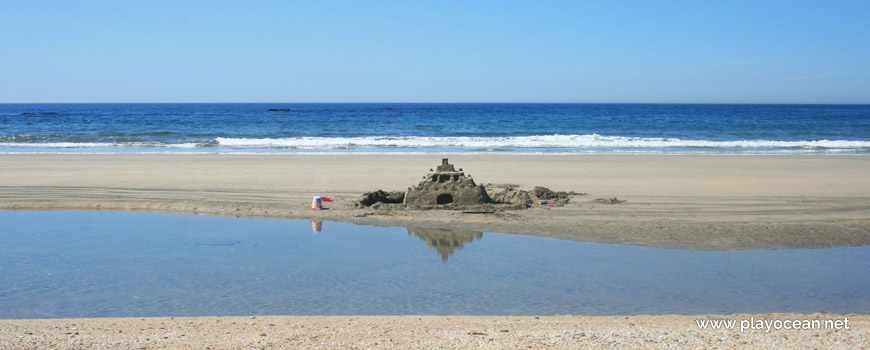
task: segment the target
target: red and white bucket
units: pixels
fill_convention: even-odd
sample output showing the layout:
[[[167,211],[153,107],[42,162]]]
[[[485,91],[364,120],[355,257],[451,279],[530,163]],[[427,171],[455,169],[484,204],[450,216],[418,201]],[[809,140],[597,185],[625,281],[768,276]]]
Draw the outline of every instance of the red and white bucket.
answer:
[[[321,210],[323,209],[322,204],[322,198],[319,196],[315,196],[317,197],[313,197],[312,204],[310,208],[312,210]]]

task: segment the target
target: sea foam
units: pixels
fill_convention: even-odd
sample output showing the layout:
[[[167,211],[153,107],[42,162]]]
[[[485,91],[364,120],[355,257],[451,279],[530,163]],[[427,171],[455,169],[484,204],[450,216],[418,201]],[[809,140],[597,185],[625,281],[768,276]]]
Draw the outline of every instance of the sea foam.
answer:
[[[870,141],[852,140],[732,140],[728,141],[616,136],[589,135],[543,135],[500,137],[447,137],[401,136],[329,137],[257,138],[230,138],[220,137],[204,142],[181,142],[177,143],[143,142],[0,142],[0,153],[17,152],[95,152],[144,152],[157,149],[164,150],[159,152],[179,152],[174,150],[188,150],[196,152],[240,152],[263,153],[286,152],[355,152],[376,153],[383,152],[400,153],[439,152],[472,153],[483,152],[534,153],[618,153],[673,152],[706,153],[732,152],[744,154],[767,153],[791,153],[796,154],[819,153],[870,153]]]
[[[690,140],[674,138],[651,138],[616,136],[604,136],[596,134],[588,135],[548,135],[501,137],[439,137],[405,136],[401,137],[387,136],[352,137],[348,138],[334,137],[255,138],[217,138],[216,142],[221,146],[244,147],[273,147],[297,149],[342,149],[365,148],[457,148],[480,149],[495,148],[506,149],[543,148],[561,149],[610,148],[779,148],[802,148],[855,149],[870,148],[870,141],[840,140],[815,140],[793,141],[771,140],[738,140],[734,141]]]

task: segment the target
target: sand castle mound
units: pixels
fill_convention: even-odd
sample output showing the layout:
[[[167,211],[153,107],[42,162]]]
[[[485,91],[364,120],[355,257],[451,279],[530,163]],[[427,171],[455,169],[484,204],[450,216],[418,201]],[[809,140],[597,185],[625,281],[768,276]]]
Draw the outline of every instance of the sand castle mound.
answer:
[[[435,208],[443,206],[477,206],[493,202],[483,185],[477,185],[471,176],[465,175],[462,169],[456,170],[453,165],[449,163],[447,158],[443,158],[441,165],[434,171],[426,175],[423,180],[417,186],[408,188],[404,200],[405,207],[414,208]]]
[[[537,186],[531,191],[518,189],[516,185],[503,186],[502,191],[489,194],[485,185],[478,185],[470,175],[466,175],[461,168],[457,170],[445,157],[441,165],[427,174],[419,184],[408,188],[407,192],[396,191],[388,192],[381,190],[366,192],[359,201],[353,205],[358,208],[364,208],[369,207],[374,209],[389,208],[428,209],[525,209],[547,200],[546,205],[565,205],[576,192],[556,192],[545,187]]]

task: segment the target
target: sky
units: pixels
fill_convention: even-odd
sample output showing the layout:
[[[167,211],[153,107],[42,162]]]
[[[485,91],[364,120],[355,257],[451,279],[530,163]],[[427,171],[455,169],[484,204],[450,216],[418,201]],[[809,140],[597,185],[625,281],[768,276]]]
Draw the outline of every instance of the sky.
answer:
[[[86,1],[0,0],[0,103],[175,102],[532,102],[581,103],[870,103],[870,1],[480,1],[116,1]]]

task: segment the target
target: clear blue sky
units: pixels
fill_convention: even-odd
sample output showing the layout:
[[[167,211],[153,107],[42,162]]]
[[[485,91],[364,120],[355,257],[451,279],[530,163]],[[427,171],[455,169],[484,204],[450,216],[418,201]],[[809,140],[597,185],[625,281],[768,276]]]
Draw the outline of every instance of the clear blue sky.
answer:
[[[732,103],[870,103],[870,1],[525,1],[356,1],[73,1],[1,0],[0,9],[0,102],[577,102]]]

